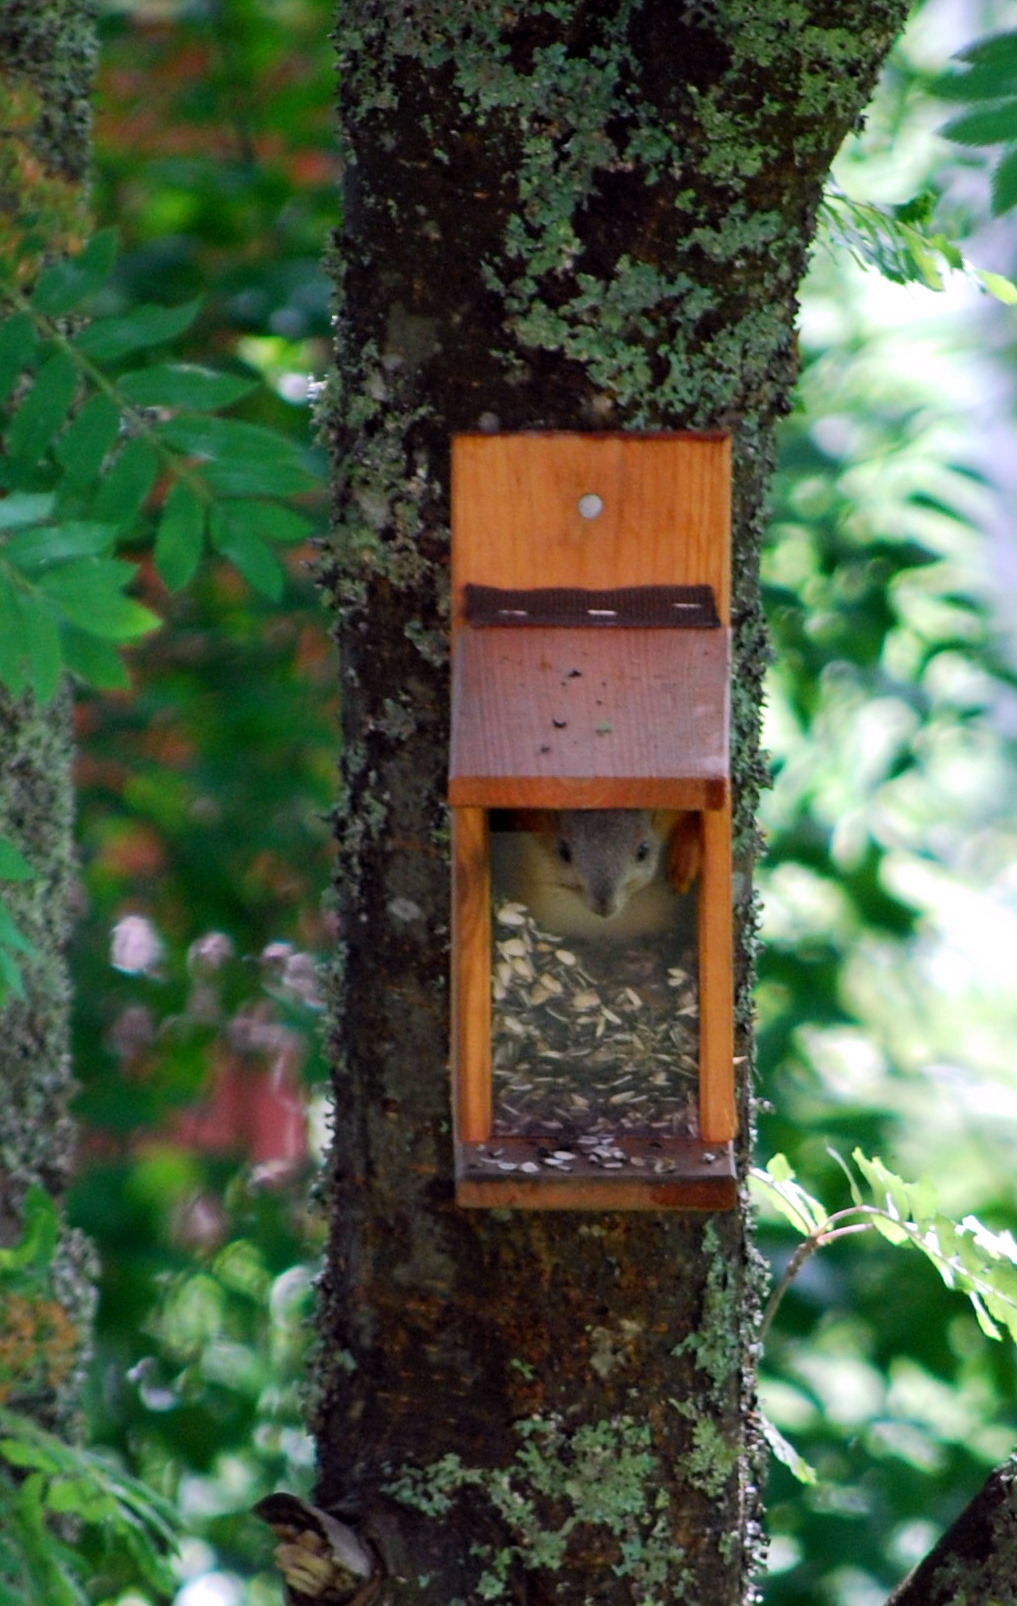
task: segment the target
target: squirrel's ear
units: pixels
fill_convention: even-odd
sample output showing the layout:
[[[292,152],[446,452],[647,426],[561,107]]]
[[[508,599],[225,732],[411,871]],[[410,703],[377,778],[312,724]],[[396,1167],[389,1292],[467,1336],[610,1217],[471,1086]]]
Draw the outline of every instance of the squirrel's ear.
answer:
[[[666,865],[668,878],[678,893],[685,893],[695,880],[700,868],[702,853],[702,821],[699,812],[679,811],[655,811],[652,817],[654,829],[667,840]]]

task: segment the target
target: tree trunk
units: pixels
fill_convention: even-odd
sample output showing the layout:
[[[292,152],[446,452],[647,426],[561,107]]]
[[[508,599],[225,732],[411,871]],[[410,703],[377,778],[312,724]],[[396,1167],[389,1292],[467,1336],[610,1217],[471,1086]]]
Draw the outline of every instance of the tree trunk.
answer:
[[[962,1606],[966,1601],[991,1606],[1012,1606],[1017,1597],[1017,1455],[996,1469],[928,1555],[891,1596],[886,1606]]]
[[[22,964],[26,996],[7,998],[0,1030],[0,1082],[5,1094],[0,1142],[0,1245],[20,1238],[25,1194],[34,1182],[59,1200],[69,1176],[73,1131],[66,1107],[71,1086],[69,1047],[69,989],[65,958],[73,881],[70,696],[62,695],[43,708],[29,695],[13,698],[0,691],[0,834],[14,842],[34,868],[35,880],[2,888],[10,913],[36,952]],[[0,0],[0,101],[4,108],[0,155],[0,247],[10,259],[22,228],[38,237],[48,257],[80,243],[88,227],[86,184],[91,120],[89,101],[96,51],[92,6],[79,0]],[[61,1335],[45,1377],[36,1372],[37,1353],[30,1356],[32,1410],[46,1426],[69,1432],[79,1411],[81,1375],[89,1345],[94,1293],[92,1254],[80,1234],[64,1231],[52,1266],[56,1310],[47,1299],[19,1318],[34,1328],[40,1351],[44,1335]]]
[[[795,379],[794,302],[829,161],[859,114],[906,8],[901,0],[738,0],[490,5],[428,0],[412,8],[349,0],[339,11],[340,105],[347,173],[345,222],[335,261],[340,303],[337,367],[326,418],[337,470],[337,522],[322,574],[336,607],[343,696],[343,794],[337,813],[342,941],[332,1000],[335,1118],[329,1259],[323,1285],[317,1414],[321,1503],[353,1519],[381,1556],[386,1601],[735,1602],[753,1598],[762,1457],[754,1420],[753,1362],[760,1277],[742,1208],[720,1215],[465,1211],[454,1205],[448,1083],[447,644],[449,435],[462,430],[726,428],[734,434],[734,777],[743,1172],[749,1148],[751,886],[760,686],[767,649],[758,604],[757,555],[775,428]]]

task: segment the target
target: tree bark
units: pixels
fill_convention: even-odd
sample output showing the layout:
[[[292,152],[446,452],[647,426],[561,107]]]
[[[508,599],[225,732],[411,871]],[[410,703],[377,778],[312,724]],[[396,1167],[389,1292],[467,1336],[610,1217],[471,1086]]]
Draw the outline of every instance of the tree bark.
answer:
[[[347,0],[336,25],[347,204],[335,262],[339,299],[337,363],[325,420],[336,463],[336,521],[322,576],[336,610],[343,703],[342,797],[336,812],[342,937],[331,1007],[335,1105],[329,1259],[322,1287],[316,1423],[320,1456],[319,1502],[355,1522],[383,1558],[385,1601],[738,1602],[754,1598],[762,1456],[754,1421],[753,1365],[760,1277],[743,1208],[716,1216],[462,1211],[453,1202],[447,1059],[448,877],[446,816],[449,436],[458,430],[726,428],[734,433],[734,732],[742,1171],[750,1145],[752,870],[760,765],[756,732],[766,645],[758,603],[757,556],[775,429],[795,380],[794,302],[829,161],[862,109],[906,8],[900,0],[689,0],[562,0],[539,6]]]
[[[2,888],[11,914],[36,952],[22,966],[26,997],[8,997],[0,1026],[0,1082],[5,1094],[0,1138],[0,1244],[10,1244],[21,1236],[23,1203],[30,1184],[40,1184],[58,1201],[69,1178],[74,1133],[67,1106],[72,1085],[69,1049],[69,987],[65,955],[74,883],[71,704],[65,693],[43,708],[29,695],[13,698],[0,691],[0,834],[14,842],[34,868],[35,880]],[[89,159],[91,118],[89,101],[96,55],[93,6],[80,0],[0,0],[0,102],[5,106],[0,141],[0,249],[12,258],[22,229],[38,238],[47,257],[79,245],[88,227],[86,179]],[[57,1358],[44,1378],[32,1370],[32,1410],[43,1424],[64,1433],[72,1431],[80,1408],[82,1371],[89,1349],[94,1300],[94,1269],[90,1248],[79,1233],[63,1231],[53,1264],[53,1304],[45,1299],[31,1318],[40,1334],[62,1334]]]
[[[1017,1599],[1017,1455],[994,1471],[926,1558],[893,1593],[886,1606],[960,1606],[976,1602],[989,1606],[1012,1606]]]

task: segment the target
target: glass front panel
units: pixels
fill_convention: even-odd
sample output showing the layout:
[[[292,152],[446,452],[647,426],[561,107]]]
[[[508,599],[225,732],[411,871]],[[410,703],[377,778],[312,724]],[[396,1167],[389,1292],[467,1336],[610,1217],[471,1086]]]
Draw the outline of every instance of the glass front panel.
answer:
[[[571,1143],[608,1166],[641,1163],[628,1141],[625,1156],[611,1149],[610,1139],[647,1139],[645,1165],[653,1166],[653,1141],[697,1136],[698,1024],[696,873],[701,849],[699,816],[687,813],[627,810],[492,812],[492,1065],[495,1136],[544,1137],[561,1146],[563,1165]]]

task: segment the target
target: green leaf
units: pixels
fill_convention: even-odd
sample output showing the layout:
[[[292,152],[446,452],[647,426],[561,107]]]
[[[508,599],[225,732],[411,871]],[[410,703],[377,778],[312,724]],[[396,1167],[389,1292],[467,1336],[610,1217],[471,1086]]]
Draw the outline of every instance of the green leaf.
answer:
[[[958,59],[974,63],[992,63],[1013,75],[1017,73],[1017,31],[1011,30],[989,35],[975,41],[957,53]]]
[[[196,411],[212,411],[230,405],[259,387],[260,380],[215,371],[196,365],[181,363],[155,365],[120,376],[117,381],[118,388],[133,405],[178,408]]]
[[[177,1580],[173,1571],[163,1557],[158,1554],[153,1542],[142,1529],[138,1530],[125,1524],[120,1527],[118,1535],[123,1541],[141,1575],[159,1592],[172,1597],[176,1592]]]
[[[908,1245],[914,1242],[913,1236],[884,1214],[874,1212],[869,1218],[875,1230],[889,1242],[896,1246]]]
[[[995,100],[1012,95],[1014,90],[1015,72],[1013,65],[1002,61],[988,60],[961,70],[954,69],[943,74],[930,84],[929,92],[937,98],[969,103],[984,100]]]
[[[789,1469],[797,1480],[803,1484],[812,1485],[818,1483],[818,1475],[816,1471],[784,1436],[776,1426],[764,1413],[760,1412],[758,1418],[764,1437],[775,1458]]]
[[[154,1536],[161,1538],[167,1545],[173,1545],[180,1530],[180,1517],[177,1507],[154,1489],[122,1473],[114,1466],[108,1466],[102,1461],[102,1474],[109,1489],[124,1510],[128,1512]],[[100,1452],[89,1451],[87,1456],[94,1466],[100,1463]]]
[[[23,1001],[27,996],[20,968],[0,938],[0,1000],[11,994]]]
[[[13,314],[0,323],[0,402],[5,401],[19,375],[31,366],[38,346],[38,340],[34,324],[28,313],[20,312]]]
[[[0,1248],[0,1274],[8,1274],[12,1271],[32,1268],[43,1270],[51,1265],[56,1249],[59,1233],[59,1219],[53,1199],[38,1183],[32,1183],[26,1191],[22,1212],[23,1227],[20,1241],[9,1248]],[[3,1411],[2,1424],[10,1431],[12,1422],[20,1420],[15,1413]],[[39,1464],[20,1461],[19,1465],[35,1465]],[[23,1436],[18,1434],[19,1443]]]
[[[158,426],[158,434],[169,445],[191,457],[203,459],[201,472],[208,485],[217,492],[229,496],[285,496],[307,490],[314,478],[305,465],[303,453],[289,438],[269,429],[235,420],[204,416],[182,415]]]
[[[970,1235],[978,1248],[984,1251],[993,1259],[997,1259],[1007,1264],[1007,1269],[1014,1273],[1014,1286],[1017,1293],[1017,1241],[1008,1228],[996,1233],[974,1216],[970,1215],[965,1217],[957,1230]]]
[[[23,881],[34,879],[36,872],[14,844],[5,837],[0,836],[0,880]]]
[[[910,1219],[910,1206],[907,1184],[898,1176],[887,1168],[878,1157],[866,1157],[857,1147],[852,1154],[852,1158],[867,1181],[878,1205],[884,1206],[902,1222]]]
[[[303,467],[302,452],[290,438],[270,429],[238,420],[187,414],[167,421],[159,426],[159,434],[168,444],[193,456],[232,458],[257,462],[267,458],[272,461],[290,463],[295,467]]]
[[[173,308],[149,304],[138,306],[123,316],[94,321],[76,336],[74,343],[81,351],[97,362],[108,363],[141,349],[162,344],[175,338],[191,325],[201,308],[202,297]]]
[[[858,1208],[863,1207],[863,1198],[857,1181],[847,1162],[838,1151],[828,1146],[826,1151],[843,1172],[847,1181],[854,1205]]]
[[[14,492],[0,500],[0,532],[18,527],[40,523],[50,515],[55,501],[55,496],[51,493]]]
[[[34,955],[36,951],[35,947],[23,936],[6,906],[0,900],[0,944],[6,947],[27,955]]]
[[[23,573],[35,577],[38,571],[54,564],[89,556],[98,556],[112,549],[116,538],[116,529],[113,525],[70,520],[63,523],[41,525],[14,537],[3,550],[9,561]]]
[[[37,1444],[20,1439],[6,1438],[0,1441],[0,1454],[11,1465],[24,1469],[31,1468],[49,1474],[56,1474],[60,1469],[60,1462],[54,1458],[52,1454]]]
[[[62,651],[67,668],[82,681],[101,690],[128,690],[131,686],[130,674],[116,646],[98,636],[86,632],[68,624],[62,634]]]
[[[921,1231],[925,1231],[937,1216],[938,1204],[937,1190],[930,1179],[923,1177],[916,1182],[909,1185],[907,1189],[910,1218]]]
[[[91,515],[97,522],[110,522],[122,533],[132,526],[148,497],[156,478],[159,464],[157,454],[148,441],[137,438],[128,442],[103,480],[92,503]]]
[[[155,562],[158,573],[171,591],[177,591],[191,579],[199,563],[203,548],[206,511],[206,505],[183,481],[177,481],[171,488],[164,503],[155,541]]]
[[[17,1503],[20,1517],[30,1523],[37,1524],[41,1533],[43,1522],[43,1507],[42,1503],[45,1489],[45,1479],[37,1473],[33,1473],[20,1482],[17,1491]],[[25,1430],[19,1435],[15,1435],[19,1443],[22,1438],[31,1437],[31,1424],[25,1421]],[[4,1412],[6,1418],[15,1414]]]
[[[305,515],[279,503],[250,500],[237,505],[242,511],[242,518],[248,529],[264,541],[282,544],[296,544],[309,539],[315,528],[314,522]]]
[[[160,619],[146,607],[123,594],[125,587],[133,582],[136,572],[133,564],[119,559],[84,558],[60,566],[43,574],[38,583],[39,592],[69,621],[90,634],[107,640],[123,642],[135,639],[157,627]]]
[[[4,953],[4,958],[14,966],[15,972],[20,982],[20,973],[15,962],[10,955],[16,953],[32,956],[37,955],[37,949],[23,937],[6,907],[0,901],[0,948],[11,951]],[[18,992],[22,996],[22,990],[19,985]]]
[[[86,484],[98,475],[106,457],[115,444],[120,430],[121,414],[114,402],[103,393],[96,393],[87,400],[76,416],[58,438],[55,445],[54,454],[70,480],[76,484]]]
[[[45,1502],[48,1509],[59,1514],[75,1514],[87,1523],[103,1523],[118,1520],[118,1509],[115,1500],[93,1480],[86,1477],[64,1475],[53,1480],[48,1489]]]
[[[998,217],[1017,204],[1017,147],[1012,147],[1003,154],[992,175],[992,214]],[[1000,276],[982,273],[980,277],[994,295],[999,293],[989,281],[996,281]],[[1002,283],[1012,295],[1013,301],[1017,301],[1017,290],[1008,280],[1002,279]],[[1007,300],[1007,296],[999,295],[998,299]]]
[[[956,247],[941,234],[925,234],[922,226],[910,219],[920,215],[920,209],[908,203],[890,213],[868,203],[856,201],[836,191],[828,191],[821,209],[821,218],[833,241],[844,248],[864,267],[873,267],[893,283],[919,283],[939,292],[943,287],[942,267],[959,268],[964,262]]]
[[[1002,1336],[998,1328],[989,1316],[981,1300],[976,1293],[970,1292],[969,1297],[980,1328],[987,1337],[997,1340]]]
[[[1017,98],[1006,100],[981,110],[964,114],[948,122],[941,130],[942,134],[960,144],[978,146],[1009,142],[1017,139]]]
[[[814,1198],[796,1181],[794,1172],[783,1154],[776,1154],[769,1160],[765,1173],[754,1168],[750,1174],[753,1181],[763,1189],[772,1204],[802,1236],[809,1237],[823,1231],[830,1218],[822,1203]]]
[[[779,1152],[774,1154],[767,1163],[766,1170],[767,1175],[772,1182],[779,1184],[786,1183],[795,1180],[795,1173],[786,1156]]]
[[[230,504],[212,506],[210,521],[210,537],[216,549],[232,562],[253,588],[273,601],[278,601],[283,592],[284,574],[272,550],[238,520]]]
[[[62,315],[78,305],[100,288],[109,278],[116,257],[117,241],[115,229],[108,229],[95,234],[77,255],[65,258],[44,270],[38,278],[32,296],[32,303],[36,310],[48,316]]]
[[[14,696],[23,691],[27,683],[27,667],[28,649],[23,630],[23,620],[17,597],[8,577],[0,566],[0,681]]]
[[[268,460],[223,460],[209,461],[201,465],[202,476],[211,490],[220,495],[230,497],[285,497],[307,492],[314,479],[300,464]]]
[[[30,391],[13,416],[7,432],[7,452],[24,466],[30,466],[38,462],[67,415],[78,385],[78,371],[72,359],[65,352],[56,352],[39,370]]]
[[[19,619],[19,633],[22,655],[26,661],[25,678],[39,701],[46,704],[52,697],[61,681],[62,659],[58,627],[55,618],[34,591],[11,592]]]

